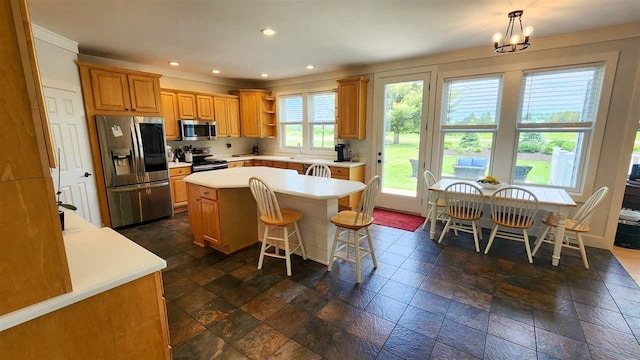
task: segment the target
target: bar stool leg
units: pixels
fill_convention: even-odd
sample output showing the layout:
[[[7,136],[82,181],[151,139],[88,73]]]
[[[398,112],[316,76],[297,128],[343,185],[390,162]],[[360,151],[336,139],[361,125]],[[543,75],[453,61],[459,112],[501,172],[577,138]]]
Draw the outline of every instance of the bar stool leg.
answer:
[[[263,262],[265,254],[267,243],[267,239],[268,235],[269,225],[265,225],[265,229],[261,247],[260,255],[257,269],[262,269]]]
[[[296,232],[299,245],[300,246],[304,261],[305,260],[307,259],[305,250],[303,242],[302,243],[300,232],[298,227],[297,222],[294,222],[294,227]]]
[[[377,261],[373,246],[369,229],[368,227],[365,228],[367,235],[367,237],[369,245],[372,258],[373,262],[374,268],[377,268]]]
[[[284,246],[286,266],[287,272],[287,276],[291,276],[291,263],[290,256],[289,237],[288,226],[284,226],[283,229]]]
[[[352,231],[353,235],[355,259],[356,271],[357,283],[361,283],[361,272],[360,255],[359,236],[359,232],[355,230]]]
[[[329,273],[332,269],[332,266],[334,261],[335,253],[337,245],[339,233],[339,227],[336,227],[332,247],[328,269]]]

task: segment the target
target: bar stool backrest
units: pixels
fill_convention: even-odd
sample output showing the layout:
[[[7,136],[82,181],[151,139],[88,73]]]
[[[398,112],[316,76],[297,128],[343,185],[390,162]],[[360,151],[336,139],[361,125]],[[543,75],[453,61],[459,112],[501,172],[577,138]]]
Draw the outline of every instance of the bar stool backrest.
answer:
[[[324,164],[313,164],[306,170],[305,175],[309,175],[318,177],[331,178],[331,171],[330,167]]]
[[[363,193],[357,208],[357,214],[354,219],[354,225],[362,224],[370,221],[375,204],[375,200],[378,193],[380,189],[380,176],[374,176],[367,184],[367,186]]]
[[[257,203],[261,217],[263,217],[269,220],[282,221],[283,219],[280,209],[280,207],[274,192],[265,181],[257,177],[251,177],[249,180],[249,187]]]

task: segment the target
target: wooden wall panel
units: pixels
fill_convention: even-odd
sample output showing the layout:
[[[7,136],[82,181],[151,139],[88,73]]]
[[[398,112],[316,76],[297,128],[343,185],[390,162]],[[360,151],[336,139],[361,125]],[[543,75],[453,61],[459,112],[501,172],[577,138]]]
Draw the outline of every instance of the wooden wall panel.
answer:
[[[0,133],[0,228],[2,232],[0,241],[0,315],[19,309],[72,290],[62,235],[55,202],[55,192],[49,171],[49,161],[44,129],[46,125],[43,116],[41,92],[33,49],[29,50],[33,44],[25,1],[21,0],[0,1],[0,61],[3,65],[0,69]]]
[[[121,359],[154,360],[170,358],[163,299],[159,291],[163,285],[156,283],[162,279],[158,274],[152,274],[115,288],[4,331],[0,333],[0,353],[3,359],[30,359],[101,360]]]
[[[0,315],[5,314],[52,297],[60,295],[71,290],[70,279],[60,224],[52,192],[53,185],[49,177],[29,180],[0,182],[0,228],[2,232],[0,240]]]

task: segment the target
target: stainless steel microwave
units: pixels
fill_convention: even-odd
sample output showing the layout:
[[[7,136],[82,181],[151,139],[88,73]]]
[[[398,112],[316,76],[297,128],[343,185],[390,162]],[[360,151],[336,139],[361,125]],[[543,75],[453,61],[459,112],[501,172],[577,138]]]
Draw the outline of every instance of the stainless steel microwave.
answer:
[[[185,141],[200,140],[208,140],[217,139],[216,121],[185,120],[179,120],[181,140]]]

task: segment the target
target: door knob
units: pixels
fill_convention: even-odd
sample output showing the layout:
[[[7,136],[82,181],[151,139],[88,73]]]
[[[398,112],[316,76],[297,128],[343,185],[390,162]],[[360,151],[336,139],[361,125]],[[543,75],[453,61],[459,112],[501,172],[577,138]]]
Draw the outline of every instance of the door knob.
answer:
[[[88,177],[92,175],[91,173],[87,172],[85,172],[84,175],[84,177]]]

